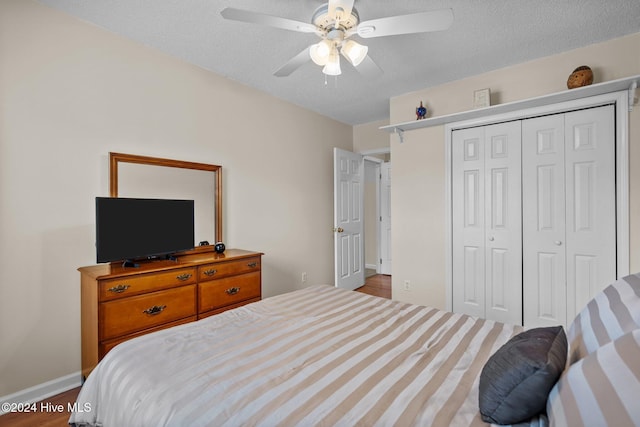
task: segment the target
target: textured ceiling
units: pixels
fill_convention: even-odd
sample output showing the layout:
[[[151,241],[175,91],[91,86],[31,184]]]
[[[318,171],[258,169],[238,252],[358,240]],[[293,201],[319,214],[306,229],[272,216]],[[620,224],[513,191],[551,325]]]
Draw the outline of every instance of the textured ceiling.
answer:
[[[369,55],[385,73],[376,77],[365,78],[343,60],[342,75],[325,79],[320,67],[309,62],[287,77],[274,77],[273,72],[306,47],[318,40],[317,36],[222,19],[219,12],[227,6],[309,22],[315,9],[325,2],[321,0],[80,0],[39,0],[40,2],[121,35],[280,98],[348,124],[354,125],[389,118],[389,97],[432,86],[640,31],[640,0],[355,0],[361,21],[384,17],[452,7],[455,17],[453,25],[447,31],[357,40],[369,47]],[[640,52],[620,52],[621,55],[640,55]]]

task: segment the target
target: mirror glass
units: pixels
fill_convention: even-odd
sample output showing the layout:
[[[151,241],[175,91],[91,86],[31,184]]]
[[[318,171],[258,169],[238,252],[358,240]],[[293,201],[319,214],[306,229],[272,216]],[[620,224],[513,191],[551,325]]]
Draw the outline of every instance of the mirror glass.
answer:
[[[221,178],[222,170],[220,166],[214,165],[115,153],[110,153],[110,197],[178,199],[185,199],[194,200],[195,247],[202,241],[207,241],[212,245],[218,241],[222,241],[221,192]]]

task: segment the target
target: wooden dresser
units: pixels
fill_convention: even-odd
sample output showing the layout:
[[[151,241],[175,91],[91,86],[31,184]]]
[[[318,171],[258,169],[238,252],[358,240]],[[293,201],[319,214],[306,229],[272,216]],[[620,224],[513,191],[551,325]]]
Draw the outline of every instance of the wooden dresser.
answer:
[[[142,262],[138,268],[123,267],[119,264],[104,264],[79,268],[81,275],[81,304],[82,374],[85,378],[110,349],[123,341],[158,330],[193,321],[259,300],[261,296],[261,253],[236,249],[228,249],[222,254],[203,252],[180,256],[174,261],[165,260]]]

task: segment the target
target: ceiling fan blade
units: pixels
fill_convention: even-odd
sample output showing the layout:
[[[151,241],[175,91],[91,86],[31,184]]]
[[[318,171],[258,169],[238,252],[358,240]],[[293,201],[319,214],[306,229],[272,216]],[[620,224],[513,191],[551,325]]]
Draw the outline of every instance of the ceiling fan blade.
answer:
[[[354,4],[354,0],[329,0],[328,5],[328,10],[329,16],[336,18],[336,15],[338,11],[342,10],[341,14],[345,19],[350,16]]]
[[[274,75],[278,77],[285,77],[289,75],[307,62],[311,60],[309,52],[309,46],[302,51],[298,54],[292,58],[275,72],[274,71]]]
[[[317,33],[318,31],[316,27],[311,24],[280,17],[244,10],[233,8],[225,8],[219,13],[226,19],[250,23],[260,24],[282,29],[306,33]]]
[[[355,68],[360,74],[369,78],[378,77],[384,73],[382,69],[372,60],[370,56],[367,55],[363,61]]]
[[[446,30],[453,24],[453,13],[452,9],[441,9],[443,10],[430,11],[371,20],[360,23],[357,28],[357,34],[363,38],[369,38],[396,35]]]

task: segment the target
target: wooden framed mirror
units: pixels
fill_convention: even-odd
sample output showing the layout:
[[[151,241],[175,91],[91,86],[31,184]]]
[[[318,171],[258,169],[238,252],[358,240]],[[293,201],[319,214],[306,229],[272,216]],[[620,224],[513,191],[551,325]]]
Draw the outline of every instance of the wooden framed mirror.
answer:
[[[198,246],[200,242],[207,241],[211,245],[223,240],[222,201],[222,166],[216,165],[110,152],[109,180],[109,191],[110,197],[154,198],[173,199],[193,199],[195,207],[195,236],[194,247]]]

